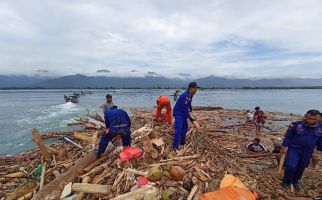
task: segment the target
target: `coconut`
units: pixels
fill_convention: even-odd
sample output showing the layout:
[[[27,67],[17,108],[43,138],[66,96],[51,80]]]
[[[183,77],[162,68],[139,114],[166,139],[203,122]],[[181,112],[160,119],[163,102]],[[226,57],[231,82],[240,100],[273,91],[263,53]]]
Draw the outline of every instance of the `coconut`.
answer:
[[[184,177],[186,172],[185,171],[182,167],[178,166],[174,166],[170,171],[171,178],[174,180],[178,181],[182,181]]]
[[[162,200],[170,200],[171,199],[171,195],[175,194],[173,193],[175,192],[169,189],[168,189],[164,191],[161,196]]]
[[[148,174],[148,180],[153,181],[157,181],[161,179],[162,177],[162,170],[160,166],[158,165],[156,166],[154,166],[149,169]]]

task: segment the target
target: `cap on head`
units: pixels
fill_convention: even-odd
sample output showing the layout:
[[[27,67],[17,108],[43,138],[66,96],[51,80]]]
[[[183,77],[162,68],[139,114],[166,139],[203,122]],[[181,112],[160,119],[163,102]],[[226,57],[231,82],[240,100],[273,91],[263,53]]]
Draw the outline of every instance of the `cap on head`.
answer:
[[[255,107],[255,110],[260,110],[260,107],[256,106],[258,107]]]
[[[196,82],[191,82],[190,84],[189,82],[188,88],[199,88]]]
[[[112,98],[112,95],[111,94],[107,94],[106,97],[107,98]]]
[[[113,104],[110,104],[108,105],[106,110],[109,111],[109,110],[117,108],[117,106]]]
[[[320,115],[320,112],[317,110],[312,109],[312,110],[307,111],[307,113],[305,114],[315,116]]]

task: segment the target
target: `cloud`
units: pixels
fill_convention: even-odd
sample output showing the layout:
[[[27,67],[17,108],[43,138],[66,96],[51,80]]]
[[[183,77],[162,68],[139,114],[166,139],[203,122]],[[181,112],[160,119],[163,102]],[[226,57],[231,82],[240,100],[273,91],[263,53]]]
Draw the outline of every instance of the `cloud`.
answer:
[[[131,1],[93,1],[77,0],[65,1],[61,0],[49,1],[32,0],[28,1],[15,1],[5,0],[0,2],[0,74],[32,74],[38,69],[33,66],[46,66],[52,75],[63,75],[80,73],[91,75],[96,70],[96,66],[111,66],[109,76],[141,76],[151,71],[161,75],[174,76],[181,74],[189,74],[193,77],[216,75],[236,77],[322,77],[322,2],[318,0],[296,0],[274,1],[238,0],[198,1],[194,0],[164,1],[144,0],[139,2]]]
[[[44,73],[48,73],[49,71],[50,70],[39,69],[35,72]]]
[[[100,69],[102,70],[97,70],[96,73],[110,73],[112,71],[108,70],[106,70]]]

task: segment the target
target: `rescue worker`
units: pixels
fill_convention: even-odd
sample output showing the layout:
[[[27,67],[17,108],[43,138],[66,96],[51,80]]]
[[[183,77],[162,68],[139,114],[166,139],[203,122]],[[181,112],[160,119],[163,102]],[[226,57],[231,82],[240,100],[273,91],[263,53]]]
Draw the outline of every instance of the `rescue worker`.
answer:
[[[188,124],[187,120],[189,119],[192,122],[196,120],[189,114],[192,110],[192,108],[191,104],[193,96],[196,94],[198,86],[196,82],[191,82],[189,85],[187,90],[182,94],[180,96],[176,102],[176,103],[173,110],[173,115],[175,119],[174,129],[175,129],[173,145],[173,150],[176,151],[179,149],[179,144],[181,145],[185,145],[186,135],[188,128]]]
[[[171,103],[169,97],[165,96],[159,96],[157,100],[157,108],[155,116],[155,120],[158,121],[160,117],[161,113],[164,108],[166,108],[166,119],[169,124],[173,123],[172,122],[172,112]]]
[[[104,117],[107,111],[108,106],[111,104],[113,104],[112,94],[111,96],[111,94],[107,94],[106,97],[106,101],[102,106],[103,111],[104,115]]]
[[[313,170],[317,169],[316,168],[316,167],[321,160],[321,152],[316,150],[315,150],[312,157],[312,161],[309,168]],[[322,123],[322,113],[320,113],[319,117],[318,115],[318,120],[321,125]]]
[[[97,152],[97,158],[100,158],[101,154],[103,154],[104,153],[109,142],[113,140],[114,137],[120,136],[121,138],[123,147],[131,146],[131,133],[130,129],[131,125],[131,121],[126,111],[117,108],[117,106],[113,104],[109,104],[107,107],[107,112],[105,116],[105,119],[106,129],[102,134],[101,138]]]
[[[313,153],[315,148],[317,147],[317,150],[322,151],[322,125],[318,123],[318,117],[320,114],[320,112],[316,110],[309,110],[306,114],[304,120],[292,123],[289,127],[286,133],[282,144],[284,153],[287,152],[285,160],[285,169],[284,176],[282,184],[282,187],[289,188],[292,183],[297,192],[301,193],[302,189],[300,184],[300,180],[305,170],[309,165]]]
[[[256,124],[256,135],[260,135],[259,134],[262,126],[263,128],[265,121],[265,117],[264,112],[259,108],[261,107],[255,107],[254,119]]]

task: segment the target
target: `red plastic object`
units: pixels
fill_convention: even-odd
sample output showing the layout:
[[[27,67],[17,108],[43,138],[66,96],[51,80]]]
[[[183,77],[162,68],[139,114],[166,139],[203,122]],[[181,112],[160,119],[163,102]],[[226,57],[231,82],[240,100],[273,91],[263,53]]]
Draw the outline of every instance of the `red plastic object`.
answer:
[[[140,148],[134,147],[128,147],[123,150],[131,154],[133,157],[134,158],[140,157],[142,154],[142,150]]]
[[[124,148],[122,152],[119,155],[119,159],[120,157],[121,161],[125,162],[130,160],[134,158],[140,157],[142,154],[142,150],[136,147],[128,147]]]
[[[133,158],[132,154],[128,153],[130,152],[123,151],[119,154],[119,159],[120,157],[121,161],[125,162],[128,161]]]
[[[138,183],[138,184],[140,187],[144,186],[148,184],[148,178],[146,177],[140,177]]]

